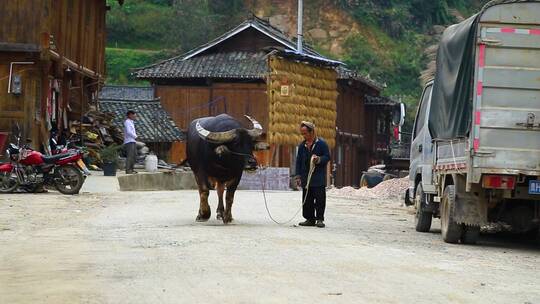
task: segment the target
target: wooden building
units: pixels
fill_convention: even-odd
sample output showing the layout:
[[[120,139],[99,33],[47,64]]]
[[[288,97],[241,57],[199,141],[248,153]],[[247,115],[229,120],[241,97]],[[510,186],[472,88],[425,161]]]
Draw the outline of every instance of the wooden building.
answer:
[[[150,81],[154,87],[156,95],[179,127],[185,129],[192,120],[201,117],[227,113],[240,119],[246,114],[251,115],[261,122],[265,130],[269,132],[266,139],[272,143],[270,153],[257,155],[264,164],[276,167],[294,167],[295,144],[289,143],[284,145],[282,140],[271,135],[275,132],[274,109],[272,105],[275,93],[288,95],[290,91],[292,100],[301,91],[314,88],[320,84],[316,79],[312,79],[312,85],[301,84],[302,69],[314,69],[318,75],[323,75],[323,70],[330,67],[334,70],[333,83],[325,94],[333,100],[333,111],[337,111],[330,131],[326,130],[323,136],[333,147],[333,160],[338,160],[335,164],[335,182],[336,186],[359,185],[361,173],[376,155],[373,150],[374,142],[372,117],[366,114],[365,95],[378,96],[382,88],[374,82],[343,67],[338,67],[339,63],[324,57],[306,45],[302,55],[295,53],[296,45],[287,36],[264,20],[253,17],[216,39],[185,54],[137,70],[134,74],[138,79]],[[300,62],[306,66],[298,65],[283,76],[273,66],[271,61],[277,58],[285,59],[289,62]],[[321,93],[313,92],[304,96],[306,103],[305,117],[307,118],[322,98]],[[289,134],[300,142],[296,128]],[[322,109],[316,113],[324,112],[331,116],[331,109]],[[322,122],[322,117],[313,117],[313,119]],[[296,116],[299,124],[302,117]]]
[[[87,111],[91,103],[96,101],[98,88],[104,80],[105,68],[105,49],[106,37],[105,16],[107,9],[106,0],[5,0],[0,7],[0,19],[2,23],[0,31],[0,131],[10,132],[17,123],[21,129],[23,137],[31,140],[31,144],[35,149],[46,148],[50,130],[55,129],[61,130],[68,129],[71,123],[82,120],[82,114]]]
[[[359,186],[362,172],[367,170],[369,166],[388,162],[392,137],[392,115],[396,102],[388,98],[379,95],[380,87],[375,84],[371,86],[365,85],[366,79],[354,72],[340,67],[339,71],[338,88],[339,92],[337,103],[336,140],[337,144],[333,152],[334,168],[334,185],[339,186]]]

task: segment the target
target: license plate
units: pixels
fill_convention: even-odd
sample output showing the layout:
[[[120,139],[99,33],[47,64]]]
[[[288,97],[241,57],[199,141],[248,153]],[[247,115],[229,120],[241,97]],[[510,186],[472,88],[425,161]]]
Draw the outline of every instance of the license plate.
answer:
[[[529,194],[539,194],[540,196],[540,180],[531,180],[529,183]]]
[[[79,159],[77,162],[77,164],[85,174],[89,175],[90,173],[90,172],[82,160],[83,159]]]

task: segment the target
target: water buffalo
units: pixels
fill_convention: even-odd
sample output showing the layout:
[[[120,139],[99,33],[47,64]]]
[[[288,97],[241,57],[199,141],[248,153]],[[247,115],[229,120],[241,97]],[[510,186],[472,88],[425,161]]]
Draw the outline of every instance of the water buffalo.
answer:
[[[218,116],[201,118],[192,121],[188,129],[187,144],[187,160],[191,167],[198,185],[200,200],[200,207],[198,212],[197,221],[207,221],[212,214],[208,203],[209,189],[216,188],[218,195],[217,220],[222,219],[225,224],[230,223],[233,219],[231,211],[235,192],[245,169],[256,169],[257,163],[252,153],[257,147],[256,139],[263,133],[262,126],[255,120],[246,115],[253,125],[253,129],[246,129],[234,118],[224,113]],[[223,203],[223,195],[226,188],[226,209]]]

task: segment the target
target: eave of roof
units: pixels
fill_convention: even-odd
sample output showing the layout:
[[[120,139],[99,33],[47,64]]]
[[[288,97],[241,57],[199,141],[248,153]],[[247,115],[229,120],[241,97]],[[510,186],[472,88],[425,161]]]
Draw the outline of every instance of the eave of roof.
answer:
[[[281,50],[280,54],[285,57],[290,57],[298,60],[305,61],[318,64],[322,64],[330,66],[336,67],[343,64],[341,61],[333,60],[326,58],[327,57],[313,55],[306,53],[300,53],[294,50],[290,50],[286,49],[282,51]]]
[[[365,105],[368,106],[394,106],[399,103],[398,102],[388,97],[382,96],[377,96],[365,95]]]
[[[349,69],[342,65],[337,67],[338,76],[338,80],[342,80],[345,81],[350,80],[360,82],[371,87],[372,88],[378,91],[382,91],[383,87],[383,85],[382,85],[368,77],[369,76],[364,76],[355,71]]]
[[[102,101],[110,100],[117,101],[153,101],[157,100],[154,96],[154,88],[150,86],[139,86],[117,85],[104,85],[101,89],[98,95],[98,99]]]
[[[218,78],[223,79],[227,78],[234,79],[265,79],[268,72],[267,59],[267,52],[237,52],[203,54],[187,60],[176,59],[163,63],[159,65],[139,70],[134,73],[139,79],[170,79],[177,78],[181,79],[192,78]]]

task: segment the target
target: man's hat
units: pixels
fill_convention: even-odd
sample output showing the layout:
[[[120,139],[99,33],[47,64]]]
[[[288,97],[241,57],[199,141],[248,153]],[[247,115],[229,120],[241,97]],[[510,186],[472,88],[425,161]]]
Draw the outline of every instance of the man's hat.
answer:
[[[301,126],[304,126],[311,130],[314,130],[315,128],[315,124],[311,122],[307,121],[302,121],[301,124]]]

